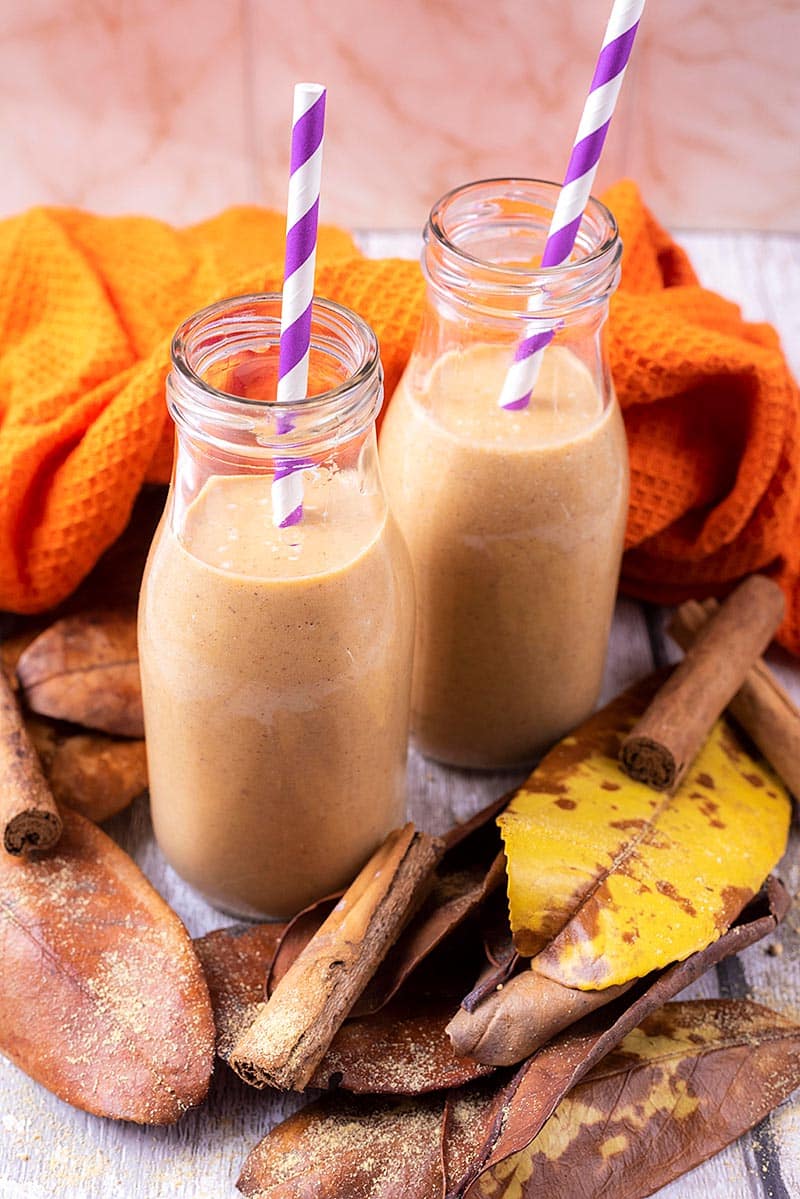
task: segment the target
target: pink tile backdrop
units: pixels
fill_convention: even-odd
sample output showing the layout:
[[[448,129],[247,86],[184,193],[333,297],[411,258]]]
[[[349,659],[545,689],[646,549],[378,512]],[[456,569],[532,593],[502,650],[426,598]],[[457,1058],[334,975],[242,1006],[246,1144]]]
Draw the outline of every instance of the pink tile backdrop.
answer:
[[[421,226],[432,200],[459,181],[495,174],[561,176],[610,5],[608,0],[7,0],[0,7],[0,213],[10,213],[35,203],[75,204],[106,212],[141,211],[181,223],[203,217],[230,203],[255,202],[284,206],[291,88],[297,78],[319,79],[330,87],[323,216],[356,228]],[[625,172],[638,178],[658,216],[676,227],[800,230],[800,4],[793,0],[650,0],[601,169],[599,186]]]

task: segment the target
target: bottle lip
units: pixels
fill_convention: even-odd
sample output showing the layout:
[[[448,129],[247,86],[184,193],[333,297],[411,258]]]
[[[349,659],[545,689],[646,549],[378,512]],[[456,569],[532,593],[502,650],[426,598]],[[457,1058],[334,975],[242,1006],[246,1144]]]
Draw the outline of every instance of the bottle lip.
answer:
[[[213,329],[235,318],[238,311],[247,307],[262,310],[259,314],[265,325],[264,341],[273,346],[279,345],[281,293],[243,293],[220,300],[193,313],[178,326],[171,343],[171,364],[180,379],[226,406],[240,407],[246,411],[260,410],[276,412],[297,408],[309,413],[335,402],[370,382],[376,371],[382,376],[378,342],[374,331],[358,314],[332,300],[314,295],[312,305],[312,346],[330,350],[330,342],[315,338],[314,318],[319,318],[329,336],[343,328],[358,339],[358,360],[345,380],[335,387],[286,403],[271,399],[253,399],[219,389],[209,382],[198,372],[199,362],[192,363],[193,340],[203,332],[213,334]],[[268,305],[274,308],[274,312],[263,311]]]
[[[190,315],[178,326],[171,344],[172,369],[167,383],[168,407],[177,425],[221,446],[232,439],[241,453],[249,440],[254,455],[277,447],[291,456],[314,444],[336,445],[357,435],[373,423],[381,407],[383,372],[375,332],[355,313],[334,301],[315,296],[312,305],[311,352],[326,355],[347,376],[331,388],[289,402],[238,395],[215,386],[203,374],[213,365],[246,349],[272,350],[276,362],[280,339],[281,293],[247,293],[225,298]]]
[[[552,212],[562,185],[552,181],[533,177],[515,176],[510,177],[493,177],[458,185],[439,198],[430,211],[426,228],[426,239],[429,232],[436,237],[437,241],[458,257],[481,267],[486,267],[520,281],[536,276],[553,277],[600,260],[612,249],[619,239],[618,225],[612,211],[596,197],[590,196],[581,221],[582,230],[589,213],[603,222],[606,227],[604,239],[591,252],[556,266],[532,268],[528,266],[508,264],[470,254],[449,235],[444,218],[449,207],[461,197],[482,189],[502,191],[504,198],[512,199],[511,189],[541,188],[553,196]]]
[[[550,267],[532,266],[527,263],[543,250],[550,222],[561,187],[552,181],[522,177],[497,177],[463,184],[447,192],[432,207],[424,233],[423,267],[429,283],[458,304],[471,306],[486,316],[496,315],[502,319],[545,319],[604,301],[618,282],[622,247],[615,217],[603,203],[592,196],[584,211],[575,242],[575,250],[566,263]],[[537,292],[536,318],[532,318],[528,302]]]

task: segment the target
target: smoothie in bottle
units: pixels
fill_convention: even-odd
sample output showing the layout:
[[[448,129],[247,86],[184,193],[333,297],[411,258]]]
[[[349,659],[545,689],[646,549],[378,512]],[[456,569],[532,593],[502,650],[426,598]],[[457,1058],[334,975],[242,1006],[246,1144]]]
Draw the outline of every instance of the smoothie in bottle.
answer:
[[[428,278],[428,303],[416,350],[388,410],[379,448],[390,501],[412,553],[417,594],[417,625],[411,727],[422,752],[451,764],[485,768],[524,764],[590,713],[599,693],[619,570],[627,508],[628,476],[624,430],[610,380],[601,334],[609,297],[616,284],[620,249],[613,218],[601,204],[590,201],[570,264],[536,271],[558,188],[535,181],[497,181],[469,185],[447,196],[434,208],[427,229],[423,264]],[[530,406],[520,411],[502,411],[497,403],[516,340],[537,323],[556,322],[559,330],[546,352]],[[533,319],[527,304],[534,294],[538,307]]]
[[[378,471],[374,422],[381,400],[381,373],[374,335],[357,317],[336,305],[315,301],[310,386],[326,390],[294,405],[290,422],[273,405],[280,299],[243,297],[191,317],[176,336],[168,396],[178,430],[178,450],[170,498],[149,559],[140,606],[140,651],[154,826],[159,844],[174,867],[213,903],[238,914],[285,917],[349,881],[388,831],[404,820],[405,766],[413,624],[413,587],[407,549],[388,511]],[[291,528],[275,528],[271,489],[276,457],[303,459],[303,519]]]

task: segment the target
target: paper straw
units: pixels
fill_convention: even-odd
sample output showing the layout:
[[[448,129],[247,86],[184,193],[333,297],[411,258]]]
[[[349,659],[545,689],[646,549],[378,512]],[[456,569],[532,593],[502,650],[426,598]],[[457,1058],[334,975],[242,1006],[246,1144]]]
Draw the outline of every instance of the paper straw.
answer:
[[[298,83],[294,90],[290,177],[288,191],[285,266],[282,296],[277,403],[289,403],[304,398],[307,392],[323,145],[326,88],[316,83]],[[297,524],[302,518],[303,506],[302,470],[309,464],[306,459],[278,458],[276,462],[272,490],[273,522],[281,528]],[[278,434],[287,433],[295,426],[290,413],[278,420]]]
[[[558,266],[567,261],[572,251],[583,214],[589,199],[598,164],[630,56],[645,0],[615,0],[609,19],[595,71],[576,135],[563,184],[553,214],[541,262],[543,268]],[[540,329],[518,343],[512,366],[508,370],[498,402],[505,410],[520,410],[528,406],[539,372],[543,352],[557,331],[552,327]],[[531,312],[543,305],[544,297],[537,294],[528,305]]]

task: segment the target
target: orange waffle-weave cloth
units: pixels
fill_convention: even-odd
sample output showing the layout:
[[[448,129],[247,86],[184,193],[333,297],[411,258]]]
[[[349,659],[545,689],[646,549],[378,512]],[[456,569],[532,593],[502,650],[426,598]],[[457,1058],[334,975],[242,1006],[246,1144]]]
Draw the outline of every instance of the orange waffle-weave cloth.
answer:
[[[281,288],[284,218],[256,208],[238,208],[184,230],[145,218],[101,218],[74,210],[38,208],[0,223],[0,608],[23,612],[41,611],[68,596],[122,530],[143,481],[168,481],[173,437],[163,398],[170,337],[177,324],[192,311],[226,295]],[[783,583],[789,607],[781,639],[800,653],[800,496],[797,391],[772,328],[743,322],[736,306],[701,288],[685,254],[654,221],[631,182],[622,182],[604,196],[617,217],[625,246],[622,283],[612,305],[609,339],[612,367],[629,437],[633,485],[622,586],[633,595],[665,602],[723,592],[743,573],[765,568]],[[389,398],[413,344],[424,292],[417,263],[363,258],[343,231],[325,227],[320,233],[317,291],[359,311],[380,336]]]

